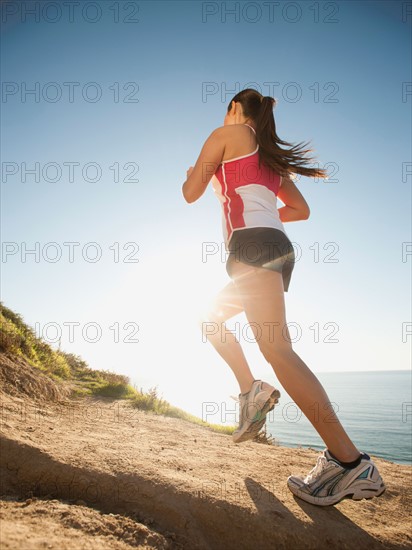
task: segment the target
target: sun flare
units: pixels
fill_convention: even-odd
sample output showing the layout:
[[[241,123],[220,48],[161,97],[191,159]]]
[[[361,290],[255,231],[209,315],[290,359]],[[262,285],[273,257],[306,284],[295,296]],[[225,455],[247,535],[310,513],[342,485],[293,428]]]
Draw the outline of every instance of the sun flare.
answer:
[[[147,288],[156,288],[156,300],[159,300],[165,313],[172,313],[177,322],[181,321],[195,323],[205,320],[216,295],[229,281],[225,268],[225,264],[221,262],[202,262],[201,258],[196,257],[194,247],[188,246],[185,250],[179,242],[175,247],[171,246],[167,252],[160,257],[153,256],[147,259],[146,270]],[[150,311],[150,303],[147,307]]]

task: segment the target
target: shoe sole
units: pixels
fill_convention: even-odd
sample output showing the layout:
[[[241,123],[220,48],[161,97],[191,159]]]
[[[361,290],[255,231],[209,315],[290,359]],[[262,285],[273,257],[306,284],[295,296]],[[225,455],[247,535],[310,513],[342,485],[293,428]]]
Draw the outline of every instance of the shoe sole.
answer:
[[[344,493],[340,493],[336,495],[332,495],[328,497],[321,497],[311,496],[293,485],[287,484],[292,493],[299,498],[309,503],[319,506],[327,506],[334,505],[345,499],[351,499],[357,501],[364,499],[368,500],[382,495],[387,490],[383,480],[377,481],[378,487],[361,487],[354,490],[349,488]]]
[[[265,403],[260,411],[260,415],[264,418],[260,418],[254,422],[252,422],[244,432],[238,437],[234,434],[233,434],[232,438],[235,443],[240,443],[254,438],[254,437],[260,430],[266,421],[266,415],[275,408],[273,407],[277,404],[280,397],[280,392],[276,388],[271,394]]]

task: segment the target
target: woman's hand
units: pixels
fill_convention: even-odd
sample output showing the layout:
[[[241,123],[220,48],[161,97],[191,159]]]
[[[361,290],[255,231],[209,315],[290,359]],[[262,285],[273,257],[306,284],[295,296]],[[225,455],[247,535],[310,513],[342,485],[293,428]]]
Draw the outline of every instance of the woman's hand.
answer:
[[[187,178],[185,179],[188,179],[193,170],[193,166],[190,166],[188,170],[187,171]]]

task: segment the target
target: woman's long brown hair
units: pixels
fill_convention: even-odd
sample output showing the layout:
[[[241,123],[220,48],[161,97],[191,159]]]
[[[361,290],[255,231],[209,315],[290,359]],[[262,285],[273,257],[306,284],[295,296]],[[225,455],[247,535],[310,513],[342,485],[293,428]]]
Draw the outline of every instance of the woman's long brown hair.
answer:
[[[295,145],[280,139],[277,134],[273,110],[276,100],[268,96],[262,96],[256,89],[244,89],[233,97],[229,104],[228,111],[229,112],[233,101],[241,103],[244,116],[253,120],[256,126],[256,136],[259,147],[259,167],[261,161],[267,165],[280,175],[285,177],[289,175],[298,174],[309,177],[327,177],[327,171],[323,169],[305,166],[313,162],[314,158],[304,156],[313,149],[305,149],[306,143],[299,143]],[[286,149],[281,148],[280,145],[290,147]]]

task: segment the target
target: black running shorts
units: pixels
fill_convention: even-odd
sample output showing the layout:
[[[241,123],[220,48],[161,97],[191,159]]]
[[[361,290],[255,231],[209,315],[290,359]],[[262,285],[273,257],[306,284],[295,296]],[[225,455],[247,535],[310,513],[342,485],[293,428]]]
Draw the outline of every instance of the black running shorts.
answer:
[[[287,292],[290,284],[291,277],[295,262],[295,255],[293,245],[285,233],[278,229],[266,227],[257,227],[234,230],[230,239],[229,246],[229,254],[226,264],[226,271],[232,279],[232,269],[233,263],[240,262],[256,267],[261,267],[282,273],[284,287],[284,291]]]

